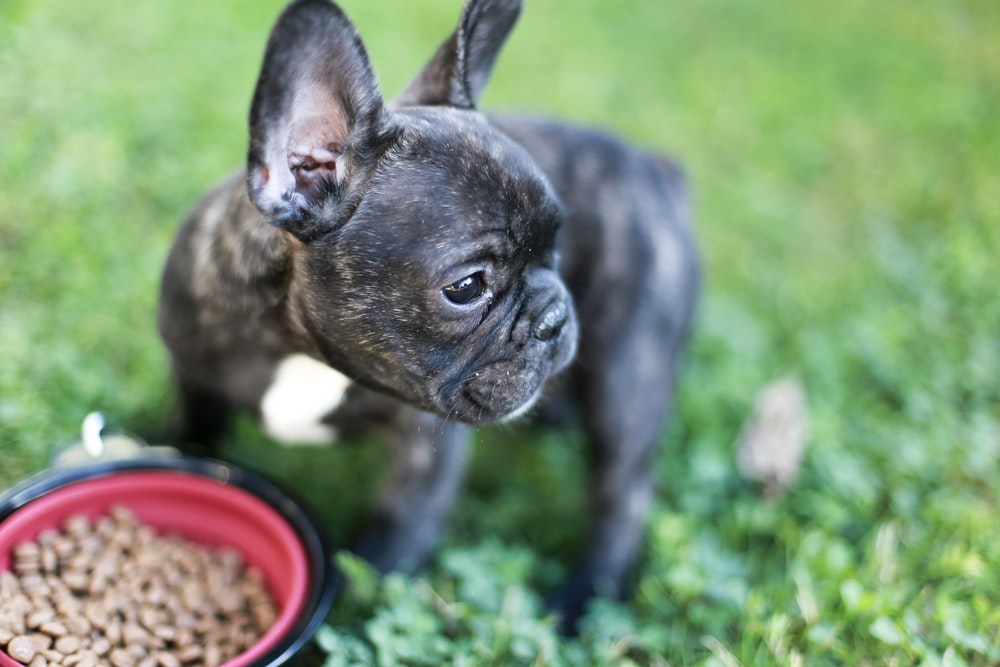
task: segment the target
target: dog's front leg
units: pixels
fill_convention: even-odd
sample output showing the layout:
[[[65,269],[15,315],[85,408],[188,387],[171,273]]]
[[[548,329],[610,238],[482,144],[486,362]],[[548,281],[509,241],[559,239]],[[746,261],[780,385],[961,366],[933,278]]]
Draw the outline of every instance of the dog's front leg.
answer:
[[[572,632],[589,599],[596,595],[619,598],[627,594],[627,579],[645,530],[645,519],[654,494],[652,467],[654,455],[671,401],[674,353],[663,349],[661,374],[642,373],[642,365],[613,363],[623,358],[641,359],[650,348],[642,345],[623,345],[603,363],[598,363],[583,384],[584,419],[590,442],[589,530],[581,559],[558,598],[552,602],[566,632]]]
[[[391,459],[388,475],[377,502],[374,519],[363,535],[357,552],[382,572],[398,569],[411,572],[422,566],[438,542],[444,521],[463,477],[469,438],[468,428],[404,406],[390,424],[391,428],[385,433],[390,449]]]
[[[172,421],[164,430],[146,435],[147,440],[154,443],[167,443],[180,448],[189,453],[213,452],[229,427],[232,414],[232,407],[229,401],[219,393],[195,380],[178,375],[176,379],[178,407],[177,412]]]

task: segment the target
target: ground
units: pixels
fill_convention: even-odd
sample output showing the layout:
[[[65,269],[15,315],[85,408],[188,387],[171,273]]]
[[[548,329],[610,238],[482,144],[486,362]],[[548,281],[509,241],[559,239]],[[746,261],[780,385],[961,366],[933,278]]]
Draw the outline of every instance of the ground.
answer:
[[[986,665],[1000,662],[1000,271],[1000,4],[986,0],[918,0],[880,3],[777,0],[625,3],[608,0],[530,0],[482,105],[491,109],[530,108],[615,130],[636,143],[675,154],[688,168],[706,262],[706,290],[673,417],[656,464],[659,489],[631,601],[595,605],[578,639],[561,638],[539,602],[565,569],[580,526],[582,444],[573,429],[546,433],[510,426],[483,432],[445,547],[425,577],[375,580],[362,564],[340,555],[351,581],[318,639],[330,665]],[[85,413],[100,408],[124,428],[140,432],[162,422],[171,408],[167,360],[153,328],[158,275],[177,224],[199,193],[240,163],[246,151],[245,115],[266,35],[280,2],[147,3],[4,0],[0,13],[0,488],[44,467],[52,453],[74,438]],[[338,535],[349,533],[378,473],[376,443],[287,454],[243,420],[224,454],[298,485]],[[738,470],[733,446],[762,386],[785,375],[797,377],[805,389],[809,435],[801,471],[784,494],[767,500]],[[398,91],[456,22],[458,0],[353,0],[343,5],[360,26],[387,95]]]

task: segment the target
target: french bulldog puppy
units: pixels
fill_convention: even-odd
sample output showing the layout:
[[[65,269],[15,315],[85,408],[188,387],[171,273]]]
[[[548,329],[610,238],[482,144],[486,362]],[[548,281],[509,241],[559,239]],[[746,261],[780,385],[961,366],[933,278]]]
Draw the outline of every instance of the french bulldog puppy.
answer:
[[[622,594],[653,491],[650,466],[671,400],[678,356],[686,339],[698,291],[699,266],[682,172],[666,158],[634,150],[603,134],[533,117],[487,117],[475,108],[502,45],[520,13],[520,0],[467,0],[457,28],[407,88],[391,104],[384,101],[358,33],[341,10],[326,0],[296,0],[280,15],[268,43],[250,112],[247,166],[205,195],[183,226],[168,258],[162,284],[158,329],[171,355],[182,406],[177,442],[210,443],[222,436],[232,409],[252,410],[274,439],[291,442],[329,442],[372,426],[383,433],[391,449],[390,470],[358,551],[381,570],[418,568],[431,553],[461,481],[470,426],[513,419],[551,402],[575,401],[591,444],[590,530],[581,558],[556,605],[570,627],[592,594]]]

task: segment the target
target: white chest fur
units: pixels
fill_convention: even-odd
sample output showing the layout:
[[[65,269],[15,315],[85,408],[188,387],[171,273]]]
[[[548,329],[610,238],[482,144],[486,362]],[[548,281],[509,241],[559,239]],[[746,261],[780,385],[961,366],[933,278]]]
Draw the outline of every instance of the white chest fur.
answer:
[[[272,383],[263,396],[260,406],[264,428],[270,436],[286,444],[329,444],[337,438],[336,428],[323,423],[321,419],[341,404],[351,383],[347,377],[323,363],[303,354],[295,354],[287,357],[279,364]]]

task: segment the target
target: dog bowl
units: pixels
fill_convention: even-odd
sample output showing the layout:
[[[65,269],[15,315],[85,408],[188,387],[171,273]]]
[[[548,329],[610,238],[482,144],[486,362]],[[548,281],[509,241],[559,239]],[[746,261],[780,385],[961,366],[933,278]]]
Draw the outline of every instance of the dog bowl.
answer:
[[[19,542],[34,541],[42,530],[59,528],[68,517],[81,514],[90,518],[102,515],[115,505],[127,506],[141,521],[159,531],[178,533],[191,542],[213,547],[231,547],[239,551],[247,565],[259,569],[279,611],[275,623],[253,646],[226,663],[225,667],[258,667],[282,665],[303,652],[331,606],[336,586],[329,563],[332,544],[317,523],[296,500],[272,483],[244,469],[209,459],[161,455],[91,464],[46,472],[26,481],[0,497],[0,571],[11,569],[11,551]],[[0,667],[19,667],[19,663],[0,650]]]

